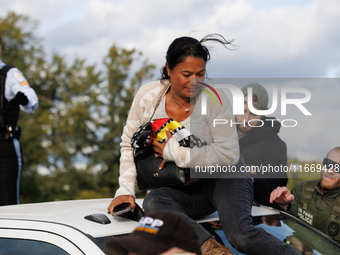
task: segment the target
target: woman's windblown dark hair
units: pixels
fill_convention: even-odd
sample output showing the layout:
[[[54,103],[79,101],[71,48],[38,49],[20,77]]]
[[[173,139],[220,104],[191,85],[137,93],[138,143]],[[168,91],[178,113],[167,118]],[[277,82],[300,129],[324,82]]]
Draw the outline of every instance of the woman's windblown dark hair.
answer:
[[[192,56],[190,57],[202,58],[206,63],[210,58],[210,54],[208,48],[204,44],[211,41],[220,43],[229,49],[227,45],[232,45],[233,40],[227,41],[222,35],[218,34],[209,34],[201,39],[200,41],[194,38],[185,36],[177,38],[171,43],[167,51],[166,57],[166,61],[168,64],[171,70],[178,64],[182,62],[187,57]],[[161,80],[168,79],[169,78],[165,65],[161,70]]]

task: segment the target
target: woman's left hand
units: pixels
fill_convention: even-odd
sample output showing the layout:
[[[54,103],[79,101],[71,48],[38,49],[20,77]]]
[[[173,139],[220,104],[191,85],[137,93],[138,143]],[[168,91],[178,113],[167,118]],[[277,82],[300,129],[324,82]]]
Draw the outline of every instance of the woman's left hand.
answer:
[[[161,143],[155,140],[152,141],[154,142],[152,142],[154,150],[158,157],[163,157],[163,151],[165,147],[167,142],[168,142],[170,138],[172,138],[171,132],[167,128],[166,132],[168,139],[166,143]]]
[[[163,151],[165,147],[167,142],[168,142],[170,138],[172,138],[171,132],[167,128],[166,132],[168,139],[166,143],[161,143],[155,140],[152,141],[154,142],[152,142],[155,153],[157,157],[163,157]],[[164,159],[159,169],[162,169],[165,163],[165,161]]]

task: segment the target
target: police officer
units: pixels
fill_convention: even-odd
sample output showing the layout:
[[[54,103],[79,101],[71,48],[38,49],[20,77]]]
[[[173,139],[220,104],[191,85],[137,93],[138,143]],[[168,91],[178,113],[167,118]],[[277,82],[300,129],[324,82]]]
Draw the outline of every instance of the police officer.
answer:
[[[296,184],[290,192],[286,187],[277,187],[271,194],[270,199],[270,203],[276,202],[280,205],[282,209],[286,210],[291,214],[297,217],[326,234],[336,241],[340,242],[340,147],[336,147],[330,151],[324,159],[320,179],[311,181],[302,181]]]
[[[0,37],[0,205],[19,204],[19,184],[22,166],[23,163],[21,147],[19,142],[20,130],[17,126],[17,123],[19,115],[19,108],[28,113],[33,113],[38,106],[38,99],[36,93],[29,85],[22,73],[16,68],[2,62],[1,57],[2,46],[1,45],[2,41]]]

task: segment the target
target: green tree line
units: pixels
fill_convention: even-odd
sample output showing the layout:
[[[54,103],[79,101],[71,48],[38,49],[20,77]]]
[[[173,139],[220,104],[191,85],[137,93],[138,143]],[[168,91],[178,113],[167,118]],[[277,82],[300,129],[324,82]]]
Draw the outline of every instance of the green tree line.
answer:
[[[2,39],[2,58],[3,62],[12,64],[22,71],[39,98],[39,106],[34,114],[27,114],[21,111],[18,125],[22,128],[22,134],[20,140],[23,148],[24,166],[21,179],[20,198],[22,203],[72,199],[79,199],[105,197],[112,197],[118,186],[119,165],[120,149],[119,145],[123,127],[136,90],[144,81],[152,78],[155,67],[136,49],[129,50],[116,46],[114,43],[103,60],[104,69],[99,70],[98,64],[88,64],[85,59],[76,58],[70,63],[66,61],[66,57],[54,52],[51,57],[47,58],[42,45],[42,40],[35,35],[39,23],[28,16],[9,12],[4,17],[0,17],[0,35]],[[49,173],[45,175],[38,174],[42,168]]]

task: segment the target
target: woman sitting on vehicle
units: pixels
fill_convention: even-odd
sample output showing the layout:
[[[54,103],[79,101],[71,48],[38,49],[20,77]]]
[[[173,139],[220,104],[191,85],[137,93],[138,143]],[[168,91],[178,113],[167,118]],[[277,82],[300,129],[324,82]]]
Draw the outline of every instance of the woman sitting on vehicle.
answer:
[[[120,186],[108,209],[111,214],[114,207],[124,202],[130,203],[135,208],[135,187],[137,174],[130,142],[133,135],[140,126],[148,122],[153,115],[153,119],[164,118],[171,118],[179,122],[206,143],[205,147],[195,148],[180,147],[176,139],[171,139],[171,134],[167,131],[168,141],[165,145],[153,140],[154,151],[166,161],[174,161],[178,167],[190,167],[190,161],[200,166],[219,165],[235,165],[239,159],[239,153],[238,140],[235,127],[228,125],[219,125],[213,126],[213,119],[233,119],[231,107],[226,96],[220,93],[223,105],[215,106],[212,100],[207,100],[207,114],[202,116],[201,111],[202,94],[200,89],[190,83],[190,79],[204,79],[206,72],[206,64],[210,57],[209,51],[203,44],[210,41],[220,43],[226,46],[230,44],[222,35],[214,34],[205,37],[199,41],[190,37],[181,37],[174,40],[169,47],[166,56],[166,63],[162,70],[162,79],[145,85],[140,88],[131,107],[125,128],[123,132],[121,146],[121,161],[119,182]],[[253,195],[252,179],[248,175],[241,178],[202,179],[184,187],[165,187],[155,189],[145,197],[143,206],[146,213],[158,210],[169,210],[179,212],[186,216],[196,229],[199,237],[203,254],[230,254],[230,250],[216,242],[210,233],[193,219],[218,211],[221,223],[227,239],[237,250],[249,254],[297,254],[293,248],[269,234],[261,228],[254,228],[251,215]],[[165,93],[158,107],[156,109],[157,100]]]

